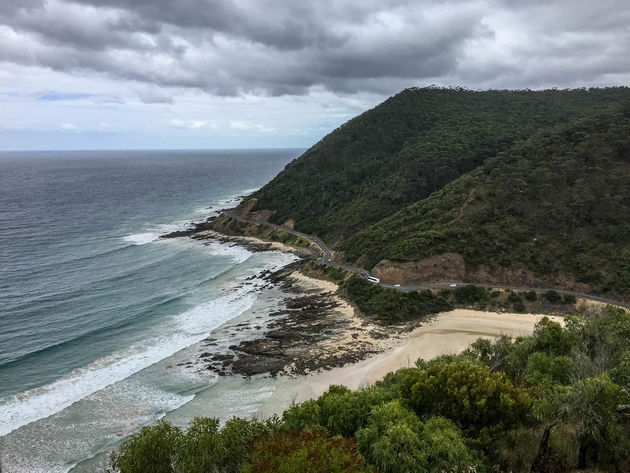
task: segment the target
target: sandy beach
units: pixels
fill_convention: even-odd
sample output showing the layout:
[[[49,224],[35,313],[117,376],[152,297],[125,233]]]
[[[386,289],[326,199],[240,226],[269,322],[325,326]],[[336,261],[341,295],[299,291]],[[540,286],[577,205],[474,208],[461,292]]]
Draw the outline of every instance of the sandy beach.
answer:
[[[343,385],[351,389],[356,389],[370,385],[381,379],[388,373],[403,367],[413,366],[418,358],[429,359],[442,355],[459,353],[479,338],[494,339],[505,335],[513,338],[531,334],[536,323],[542,319],[545,315],[485,312],[463,309],[457,309],[450,312],[439,314],[435,318],[398,339],[392,341],[391,348],[356,363],[280,383],[271,397],[259,411],[262,416],[280,413],[293,402],[300,402],[317,397],[327,390],[331,384]],[[550,316],[552,320],[562,322],[562,317]]]

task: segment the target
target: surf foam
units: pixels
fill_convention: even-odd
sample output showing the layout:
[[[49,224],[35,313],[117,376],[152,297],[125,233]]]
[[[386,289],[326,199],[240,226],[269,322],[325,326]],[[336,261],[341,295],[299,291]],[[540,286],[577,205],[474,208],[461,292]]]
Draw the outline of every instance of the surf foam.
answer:
[[[128,235],[123,238],[126,241],[135,245],[141,245],[150,243],[158,239],[160,235],[158,233],[150,232],[143,232],[145,233],[140,233]]]
[[[108,386],[127,378],[137,372],[162,360],[187,347],[204,339],[208,332],[244,312],[252,305],[256,297],[255,292],[260,283],[252,280],[252,284],[226,295],[192,308],[176,316],[161,328],[165,335],[153,338],[99,359],[87,366],[76,370],[54,382],[45,386],[29,390],[4,400],[0,405],[0,437],[4,436],[16,429],[35,421],[52,415],[68,407],[78,401]]]

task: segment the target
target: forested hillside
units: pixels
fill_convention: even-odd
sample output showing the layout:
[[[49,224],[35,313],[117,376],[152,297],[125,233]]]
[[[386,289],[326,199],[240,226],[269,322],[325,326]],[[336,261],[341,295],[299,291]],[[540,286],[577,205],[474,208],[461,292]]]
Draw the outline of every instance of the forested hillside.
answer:
[[[369,269],[382,260],[413,261],[449,252],[461,255],[467,266],[473,268],[494,263],[507,267],[525,268],[538,276],[565,274],[602,292],[630,293],[630,108],[543,132],[491,159],[477,169],[446,186],[441,190],[345,240],[341,247],[350,260],[362,259]]]
[[[383,260],[394,263],[413,261],[442,253],[457,254],[466,266],[465,275],[481,264],[529,271],[529,283],[540,277],[552,281],[572,281],[572,287],[622,293],[630,292],[630,267],[628,263],[629,114],[630,88],[529,91],[471,91],[460,89],[408,89],[341,126],[287,166],[283,172],[252,196],[253,210],[273,210],[270,220],[279,224],[292,219],[296,229],[323,237],[330,246],[343,251],[344,259],[371,268]]]

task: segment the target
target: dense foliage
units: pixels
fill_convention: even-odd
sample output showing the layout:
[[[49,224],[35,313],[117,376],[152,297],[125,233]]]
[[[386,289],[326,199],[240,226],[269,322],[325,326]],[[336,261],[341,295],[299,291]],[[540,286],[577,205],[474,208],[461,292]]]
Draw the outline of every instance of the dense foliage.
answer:
[[[373,470],[367,467],[361,456],[356,452],[354,440],[338,437],[330,438],[323,429],[317,429],[311,432],[303,431],[280,431],[256,440],[253,445],[249,461],[242,471],[244,473],[368,473]]]
[[[221,430],[217,419],[195,419],[186,431],[164,422],[141,430],[112,455],[112,468],[122,473],[237,472],[343,472],[420,473],[512,471],[516,473],[558,473],[581,469],[608,472],[630,472],[630,313],[610,306],[592,320],[567,315],[564,326],[546,318],[537,325],[532,336],[495,340],[480,339],[464,352],[427,361],[419,360],[414,367],[393,372],[371,387],[355,391],[335,385],[320,397],[287,409],[281,418],[263,422],[232,419]]]
[[[496,262],[504,266],[523,267],[540,276],[548,274],[567,274],[602,291],[612,291],[622,294],[630,292],[630,114],[618,112],[557,129],[540,135],[495,158],[426,199],[359,233],[343,245],[349,258],[363,258],[368,267],[384,258],[401,261],[415,260],[446,252],[460,253],[470,266]]]
[[[254,209],[273,209],[272,221],[279,223],[292,218],[296,229],[319,235],[344,252],[346,259],[370,268],[382,260],[411,261],[446,252],[462,254],[468,267],[491,263],[534,271],[537,276],[564,275],[604,291],[630,293],[630,195],[630,107],[630,88],[529,91],[471,91],[460,89],[407,89],[334,131],[290,164],[278,176],[252,196],[257,199]]]
[[[440,295],[436,295],[430,290],[403,292],[391,289],[387,289],[367,281],[359,276],[354,275],[343,282],[342,289],[349,299],[353,301],[364,314],[374,316],[384,323],[393,323],[412,319],[453,309],[453,305],[446,299]]]
[[[306,274],[318,278],[330,280],[340,286],[340,292],[366,315],[374,317],[384,324],[398,323],[452,310],[457,307],[481,310],[509,311],[520,313],[526,312],[539,314],[560,313],[575,309],[576,297],[569,294],[561,294],[553,290],[538,293],[534,291],[497,290],[473,285],[462,285],[452,289],[413,291],[406,292],[386,288],[368,281],[343,269],[319,264],[311,260],[303,269]]]

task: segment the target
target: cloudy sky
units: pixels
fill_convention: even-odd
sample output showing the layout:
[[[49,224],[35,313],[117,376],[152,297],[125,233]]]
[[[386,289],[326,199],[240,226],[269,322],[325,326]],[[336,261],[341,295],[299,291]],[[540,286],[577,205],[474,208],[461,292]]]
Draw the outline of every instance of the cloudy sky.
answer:
[[[630,0],[444,0],[314,0],[0,0],[0,149],[307,147],[348,119],[408,86],[461,85],[472,89],[568,87],[630,85]]]

